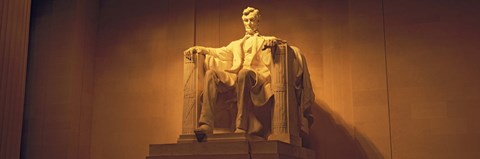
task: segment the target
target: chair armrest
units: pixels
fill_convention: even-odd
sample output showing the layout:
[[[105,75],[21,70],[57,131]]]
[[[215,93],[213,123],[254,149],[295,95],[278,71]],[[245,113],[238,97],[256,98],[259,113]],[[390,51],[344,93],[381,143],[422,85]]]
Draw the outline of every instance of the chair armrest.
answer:
[[[190,57],[191,58],[184,57],[184,73],[183,78],[184,96],[182,124],[182,134],[193,134],[194,130],[198,127],[198,118],[199,116],[201,103],[199,98],[203,88],[202,84],[203,84],[204,71],[204,63],[205,55],[195,54]]]

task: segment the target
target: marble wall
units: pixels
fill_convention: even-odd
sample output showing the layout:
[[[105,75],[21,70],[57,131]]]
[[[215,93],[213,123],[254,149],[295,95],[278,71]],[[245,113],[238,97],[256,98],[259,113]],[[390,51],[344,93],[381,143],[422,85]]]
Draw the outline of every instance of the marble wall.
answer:
[[[27,62],[28,42],[30,14],[30,0],[2,0],[0,3],[0,158],[19,158],[20,153],[21,137],[24,103],[26,70]]]
[[[477,8],[480,4],[476,1],[443,1],[434,3],[430,1],[385,1],[385,15],[387,68],[389,88],[390,112],[390,121],[392,141],[393,158],[467,158],[471,159],[480,157],[480,141],[480,126],[478,112],[480,112],[480,62],[480,48],[477,44],[479,40],[480,15]]]
[[[78,159],[90,158],[90,144],[93,97],[93,61],[98,5],[97,0],[32,0],[32,7],[31,26],[29,52],[24,119],[22,139],[22,158],[43,159],[59,158]]]
[[[123,0],[103,0],[101,4],[98,30],[97,49],[95,53],[95,72],[94,89],[95,95],[92,122],[91,159],[116,158],[140,158],[148,154],[148,144],[153,143],[174,143],[181,131],[181,121],[183,101],[183,50],[193,45],[194,10],[193,1],[177,0],[173,1],[143,0],[139,1]]]
[[[478,116],[480,99],[480,68],[476,59],[480,59],[478,30],[480,26],[478,10],[474,8],[480,4],[474,1],[439,2],[430,0],[410,1],[367,0],[363,1],[334,0],[278,1],[164,0],[107,0],[82,2],[78,1],[50,1],[37,14],[39,20],[32,23],[32,30],[25,118],[23,155],[35,158],[45,158],[55,156],[58,149],[66,151],[59,154],[63,158],[143,158],[148,153],[148,143],[174,143],[181,130],[181,120],[183,92],[181,85],[183,64],[182,51],[190,46],[197,45],[220,47],[244,35],[240,12],[247,6],[257,7],[262,11],[261,34],[279,37],[300,48],[306,56],[316,96],[316,103],[313,110],[316,117],[311,136],[303,142],[315,151],[318,159],[343,158],[402,158],[479,158],[480,125]]]

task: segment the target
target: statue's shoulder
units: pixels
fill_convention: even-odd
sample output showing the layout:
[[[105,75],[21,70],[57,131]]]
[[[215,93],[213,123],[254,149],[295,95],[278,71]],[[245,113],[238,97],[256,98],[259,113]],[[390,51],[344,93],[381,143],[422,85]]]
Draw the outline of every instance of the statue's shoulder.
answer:
[[[277,37],[273,36],[262,35],[261,37],[265,39],[275,39]]]
[[[232,43],[241,43],[242,39],[238,39],[231,42]]]

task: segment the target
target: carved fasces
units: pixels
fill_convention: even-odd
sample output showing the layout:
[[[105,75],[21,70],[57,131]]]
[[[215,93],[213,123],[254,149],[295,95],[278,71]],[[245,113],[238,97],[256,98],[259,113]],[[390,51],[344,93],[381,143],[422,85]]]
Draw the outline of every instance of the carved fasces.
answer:
[[[182,121],[182,134],[186,135],[189,134],[193,134],[194,130],[198,127],[198,120],[201,106],[200,99],[200,94],[203,88],[201,80],[203,80],[203,65],[204,55],[195,54],[188,57],[184,57],[184,73],[183,77],[184,91],[183,116]]]
[[[272,80],[272,88],[274,92],[274,101],[272,117],[272,127],[271,134],[268,138],[268,140],[277,140],[296,145],[301,146],[301,140],[299,136],[298,119],[298,111],[294,91],[293,84],[294,78],[291,65],[293,63],[294,57],[292,49],[285,43],[277,45],[272,51],[273,62],[271,66]]]

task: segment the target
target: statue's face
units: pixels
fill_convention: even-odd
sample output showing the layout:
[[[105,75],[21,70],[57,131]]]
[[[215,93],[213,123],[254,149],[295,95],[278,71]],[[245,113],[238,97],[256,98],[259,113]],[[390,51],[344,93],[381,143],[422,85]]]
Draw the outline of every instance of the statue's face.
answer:
[[[245,27],[246,32],[249,34],[254,34],[258,29],[259,21],[256,16],[256,15],[251,13],[251,14],[242,17],[243,23]]]

